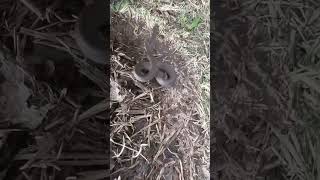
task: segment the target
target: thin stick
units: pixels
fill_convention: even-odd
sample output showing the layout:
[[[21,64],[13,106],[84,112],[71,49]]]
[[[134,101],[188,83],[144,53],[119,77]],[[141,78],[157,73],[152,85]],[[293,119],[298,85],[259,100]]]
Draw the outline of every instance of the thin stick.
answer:
[[[35,6],[30,0],[20,0],[28,9],[34,13],[42,20],[44,19],[43,16],[43,15],[40,10],[40,9]]]

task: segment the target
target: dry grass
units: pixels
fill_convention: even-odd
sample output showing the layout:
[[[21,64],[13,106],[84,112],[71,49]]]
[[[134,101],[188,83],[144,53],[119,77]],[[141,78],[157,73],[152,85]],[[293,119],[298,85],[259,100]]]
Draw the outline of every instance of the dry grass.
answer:
[[[115,165],[115,171],[126,166],[125,170],[131,169],[139,173],[135,178],[157,179],[161,178],[186,179],[208,179],[209,151],[209,132],[208,128],[209,116],[208,112],[209,82],[209,66],[208,55],[209,33],[208,28],[209,24],[208,7],[204,2],[195,2],[198,4],[179,2],[147,2],[141,1],[125,4],[123,8],[114,7],[120,11],[114,14],[112,22],[112,64],[113,73],[112,78],[119,95],[121,102],[115,103],[112,134],[113,149]],[[160,35],[158,45],[162,60],[174,65],[179,76],[176,87],[171,89],[163,89],[158,87],[153,83],[142,84],[134,80],[130,74],[133,66],[144,58],[144,48],[143,41],[147,40],[150,31],[155,23],[160,24]],[[196,26],[194,31],[188,31],[186,24],[181,23],[182,17],[188,18],[187,14],[192,17],[200,16],[204,21]],[[128,172],[126,176],[122,174],[122,178],[131,178]],[[180,11],[188,8],[191,12]]]

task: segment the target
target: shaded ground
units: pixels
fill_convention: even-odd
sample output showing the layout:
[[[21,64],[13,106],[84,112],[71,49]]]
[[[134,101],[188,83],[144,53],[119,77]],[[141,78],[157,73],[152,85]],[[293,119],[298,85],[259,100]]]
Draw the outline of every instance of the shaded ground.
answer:
[[[312,1],[297,1],[288,2],[280,1],[262,1],[258,2],[248,1],[227,1],[223,4],[217,5],[216,30],[220,33],[215,33],[215,69],[216,91],[212,93],[215,104],[212,108],[214,117],[212,142],[213,164],[213,176],[217,179],[319,179],[319,140],[318,127],[319,118],[317,114],[319,86],[317,73],[319,57],[317,52],[318,46],[316,42],[318,29],[319,3]]]
[[[108,175],[106,171],[109,164],[109,159],[106,155],[106,141],[105,136],[107,116],[105,112],[108,105],[106,100],[109,89],[105,81],[104,67],[96,66],[85,61],[71,36],[76,17],[84,6],[82,1],[69,1],[64,3],[57,1],[43,1],[39,4],[32,4],[35,6],[27,6],[19,1],[2,1],[0,5],[1,19],[0,23],[1,41],[0,69],[1,73],[1,118],[0,122],[1,146],[1,179],[75,179],[102,179]]]

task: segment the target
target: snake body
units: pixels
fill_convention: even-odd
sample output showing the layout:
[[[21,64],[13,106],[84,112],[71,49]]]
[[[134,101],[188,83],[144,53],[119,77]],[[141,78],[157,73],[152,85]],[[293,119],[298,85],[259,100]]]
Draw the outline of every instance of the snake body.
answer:
[[[145,62],[141,62],[136,65],[133,73],[135,77],[138,81],[145,82],[149,81],[155,78],[158,83],[162,86],[164,87],[168,87],[173,86],[175,82],[177,77],[173,67],[171,65],[160,62],[156,62],[156,61],[153,56],[153,54],[156,49],[155,40],[156,42],[156,37],[159,33],[159,26],[155,25],[153,29],[152,34],[149,40],[145,45],[146,45],[146,52],[149,63]]]
[[[158,72],[156,77],[155,78],[158,83],[162,86],[164,87],[168,87],[173,86],[176,81],[177,77],[177,76],[174,70],[173,66],[172,66],[168,64],[163,63],[159,63],[158,66]]]
[[[135,66],[134,75],[137,80],[142,82],[146,82],[152,80],[155,76],[157,73],[158,69],[155,65],[151,65],[151,63],[145,62],[140,62]]]
[[[155,78],[158,83],[159,84],[163,87],[169,87],[173,86],[177,78],[177,76],[174,69],[171,65],[164,63],[155,63],[153,68],[153,73],[150,72],[151,69],[150,64],[151,63],[145,62],[140,62],[135,66],[134,75],[137,80],[141,82],[146,82],[151,80]]]

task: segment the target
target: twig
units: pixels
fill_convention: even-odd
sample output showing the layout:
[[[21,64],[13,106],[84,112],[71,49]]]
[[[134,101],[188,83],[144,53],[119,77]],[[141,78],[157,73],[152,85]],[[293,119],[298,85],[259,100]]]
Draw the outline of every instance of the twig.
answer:
[[[106,110],[110,108],[108,108],[109,102],[104,100],[103,101],[93,106],[81,114],[80,113],[79,118],[78,120],[80,121],[91,117],[99,113],[106,111]]]
[[[34,13],[42,20],[44,19],[43,16],[43,15],[40,10],[40,9],[35,6],[30,0],[20,0],[28,9]]]

